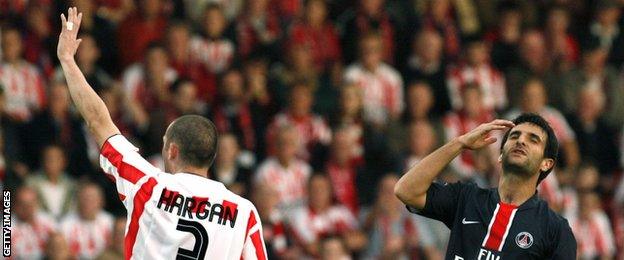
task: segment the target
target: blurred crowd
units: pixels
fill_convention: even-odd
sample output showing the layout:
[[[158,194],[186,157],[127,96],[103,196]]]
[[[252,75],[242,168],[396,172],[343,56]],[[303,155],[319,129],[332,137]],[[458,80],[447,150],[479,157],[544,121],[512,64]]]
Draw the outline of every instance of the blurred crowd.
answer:
[[[259,210],[270,259],[442,259],[450,232],[443,224],[410,214],[393,194],[393,187],[402,173],[440,145],[493,118],[512,118],[523,112],[539,113],[551,124],[561,145],[556,169],[538,188],[538,193],[554,209],[567,218],[576,236],[580,259],[622,259],[624,255],[624,155],[624,4],[622,0],[543,0],[537,1],[475,0],[0,0],[0,126],[0,184],[13,191],[13,259],[117,259],[123,257],[125,212],[116,190],[99,168],[99,148],[86,131],[85,125],[71,104],[65,80],[55,56],[61,13],[74,4],[83,15],[79,38],[83,39],[75,59],[90,85],[102,97],[118,127],[149,161],[162,169],[162,137],[169,123],[183,114],[201,114],[212,120],[220,132],[218,155],[209,175],[235,192],[253,201]],[[498,144],[479,151],[464,151],[440,177],[440,182],[471,181],[484,188],[497,186],[500,169]]]

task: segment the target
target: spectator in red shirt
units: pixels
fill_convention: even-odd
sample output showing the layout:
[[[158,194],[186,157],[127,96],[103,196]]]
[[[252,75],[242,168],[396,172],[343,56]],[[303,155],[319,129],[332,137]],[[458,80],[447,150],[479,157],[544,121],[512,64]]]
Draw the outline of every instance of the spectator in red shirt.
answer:
[[[53,72],[53,62],[50,53],[54,50],[55,42],[50,36],[51,29],[51,25],[49,22],[50,7],[38,4],[31,1],[28,5],[26,16],[26,33],[24,36],[24,56],[27,61],[37,65],[46,76],[50,76]]]
[[[444,40],[444,50],[445,56],[449,61],[453,61],[458,58],[461,50],[460,39],[460,34],[455,20],[452,16],[452,6],[449,0],[429,0],[427,3],[427,9],[424,20],[423,25],[427,28],[433,29],[439,32],[442,36]]]
[[[118,35],[117,39],[119,46],[121,62],[122,67],[123,67],[142,60],[146,49],[151,42],[161,40],[165,32],[167,21],[163,13],[162,0],[145,0],[140,2],[136,13],[128,16],[118,27]]]
[[[284,212],[280,211],[278,207],[279,201],[279,194],[271,184],[256,184],[253,191],[252,198],[253,203],[257,207],[259,216],[262,224],[263,234],[263,238],[266,244],[268,259],[299,259],[301,256],[301,249],[293,244],[291,236],[289,235],[290,231],[285,219]]]
[[[116,76],[123,70],[119,63],[120,48],[131,47],[126,44],[134,44],[127,42],[118,42],[117,35],[115,29],[116,23],[114,24],[99,10],[97,0],[82,0],[78,1],[73,1],[78,9],[83,14],[81,24],[80,32],[91,34],[100,50],[101,54],[97,61],[99,66],[109,73]],[[129,35],[133,37],[141,37],[144,32],[142,31],[135,31],[136,35]],[[142,51],[136,54],[141,55]],[[54,41],[54,46],[56,46],[56,41]],[[82,45],[78,52],[83,48]]]
[[[351,131],[348,128],[344,127],[336,130],[334,134],[331,147],[330,156],[325,165],[325,170],[332,184],[333,192],[334,196],[338,201],[349,209],[353,215],[357,216],[359,212],[359,204],[358,194],[366,191],[358,190],[356,181],[363,162],[361,157],[358,156],[354,157],[353,151],[357,144],[357,136],[353,136]]]
[[[326,69],[330,69],[340,61],[341,56],[341,52],[339,40],[336,30],[332,23],[327,20],[327,5],[325,0],[311,0],[306,2],[303,18],[292,26],[289,37],[289,44],[304,44],[310,47],[310,49],[316,70],[320,72]]]

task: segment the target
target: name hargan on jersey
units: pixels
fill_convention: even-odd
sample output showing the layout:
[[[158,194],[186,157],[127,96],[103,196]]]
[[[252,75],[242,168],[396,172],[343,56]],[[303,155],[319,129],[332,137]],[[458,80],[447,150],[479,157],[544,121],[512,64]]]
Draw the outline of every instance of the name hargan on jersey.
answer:
[[[468,259],[489,260],[514,259],[576,259],[576,241],[568,223],[565,219],[550,210],[546,202],[538,198],[536,194],[519,206],[508,204],[501,202],[498,193],[498,189],[482,189],[473,184],[458,183],[446,184],[432,183],[427,192],[426,204],[422,211],[408,206],[411,212],[441,221],[452,230],[445,259],[458,260]]]
[[[170,174],[165,173],[153,166],[140,156],[137,149],[121,135],[116,135],[109,138],[102,147],[100,158],[101,167],[115,183],[121,200],[128,211],[128,223],[126,227],[125,246],[125,259],[266,259],[266,254],[261,225],[257,211],[251,202],[231,192],[222,184],[197,175],[185,173]]]

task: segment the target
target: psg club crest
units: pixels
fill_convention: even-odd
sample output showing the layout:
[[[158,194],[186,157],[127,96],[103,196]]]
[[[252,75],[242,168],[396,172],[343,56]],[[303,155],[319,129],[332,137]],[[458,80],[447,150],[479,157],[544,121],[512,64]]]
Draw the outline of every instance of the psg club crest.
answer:
[[[531,234],[527,232],[521,232],[515,237],[515,241],[518,246],[523,249],[526,249],[532,246],[533,242],[533,238]]]

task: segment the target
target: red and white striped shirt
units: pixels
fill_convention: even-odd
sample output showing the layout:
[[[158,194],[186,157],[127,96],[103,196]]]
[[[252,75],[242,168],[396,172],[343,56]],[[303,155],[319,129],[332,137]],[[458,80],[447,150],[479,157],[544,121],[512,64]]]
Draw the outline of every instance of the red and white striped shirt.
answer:
[[[507,98],[506,89],[504,76],[498,71],[489,65],[484,65],[476,67],[464,65],[465,66],[459,66],[449,69],[447,77],[447,84],[452,106],[455,109],[460,109],[463,107],[462,100],[462,95],[463,87],[468,83],[477,83],[481,91],[484,108],[490,110],[499,109],[505,109],[508,103]]]
[[[168,174],[156,168],[139,155],[136,148],[121,135],[115,135],[107,140],[103,146],[100,158],[100,164],[109,177],[115,181],[119,195],[128,211],[128,220],[125,239],[125,259],[170,259],[183,257],[197,259],[266,259],[266,251],[262,237],[262,227],[257,211],[252,203],[230,191],[222,184],[197,175],[185,173]]]
[[[582,220],[577,216],[579,215],[567,216],[573,232],[577,241],[578,249],[578,256],[582,259],[594,259],[598,257],[602,257],[607,256],[611,257],[615,255],[615,242],[609,219],[605,213],[601,211],[596,211],[591,213],[591,217],[587,220]]]
[[[111,237],[114,219],[111,215],[105,212],[100,212],[94,220],[85,220],[75,213],[73,213],[65,217],[61,222],[61,231],[66,240],[72,255],[80,259],[95,258],[105,250],[111,243]]]
[[[373,72],[365,69],[361,64],[357,63],[350,66],[346,69],[344,78],[347,83],[354,83],[361,88],[364,95],[364,117],[367,121],[383,123],[387,121],[389,116],[392,118],[397,118],[404,108],[403,89],[403,82],[398,72],[393,68],[386,64],[382,64]]]
[[[12,258],[17,259],[40,259],[44,257],[45,248],[49,237],[52,233],[56,231],[56,223],[51,216],[49,216],[42,212],[37,212],[35,215],[34,225],[21,221],[14,216],[12,218],[11,228]]]
[[[307,183],[312,171],[311,167],[306,162],[295,159],[286,167],[280,164],[276,158],[271,157],[267,159],[258,167],[255,178],[255,183],[268,185],[272,187],[277,191],[279,199],[279,205],[283,210],[293,209],[294,207],[303,205],[303,201],[307,196]]]
[[[236,49],[234,43],[227,39],[208,40],[201,37],[192,37],[190,44],[191,58],[196,61],[204,65],[207,71],[214,73],[220,73],[229,68],[234,59]]]
[[[309,161],[311,156],[310,152],[316,144],[328,145],[331,141],[331,130],[325,122],[320,116],[312,114],[299,118],[293,116],[287,112],[283,112],[276,115],[267,129],[267,142],[271,150],[268,152],[273,155],[276,149],[274,144],[277,134],[279,128],[289,125],[293,126],[297,129],[298,137],[298,146],[297,157],[303,160]]]
[[[345,232],[353,230],[358,227],[358,223],[356,219],[347,208],[341,205],[335,205],[322,212],[314,212],[309,206],[300,207],[294,210],[290,218],[290,222],[296,237],[302,243],[307,244],[319,241],[320,238],[325,235],[339,235]]]
[[[46,100],[45,83],[40,72],[34,65],[30,64],[25,61],[21,61],[17,66],[5,63],[0,64],[0,84],[4,86],[6,101],[5,108],[7,113],[23,121],[27,121],[31,118],[34,111],[41,109],[45,106]]]

